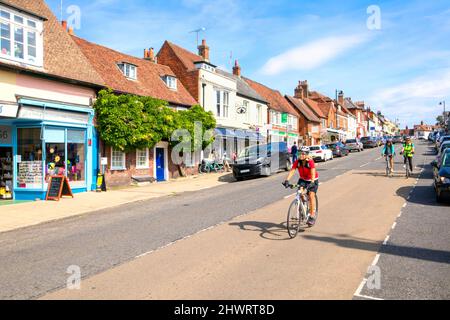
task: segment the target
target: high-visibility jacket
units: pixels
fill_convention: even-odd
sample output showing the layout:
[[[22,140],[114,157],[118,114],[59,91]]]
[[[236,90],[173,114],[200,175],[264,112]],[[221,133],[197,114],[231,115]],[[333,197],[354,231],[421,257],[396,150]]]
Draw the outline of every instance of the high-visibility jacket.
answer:
[[[412,143],[410,144],[404,144],[403,147],[404,151],[404,155],[407,157],[413,157],[413,156],[412,152],[414,148],[414,144]]]

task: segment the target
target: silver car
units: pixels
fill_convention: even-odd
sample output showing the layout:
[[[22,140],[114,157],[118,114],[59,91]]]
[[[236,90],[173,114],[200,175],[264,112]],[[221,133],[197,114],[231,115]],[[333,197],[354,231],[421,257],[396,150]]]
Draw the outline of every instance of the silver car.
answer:
[[[363,144],[359,141],[356,139],[350,139],[346,141],[345,145],[350,152],[355,151],[356,151],[360,152],[364,150]]]

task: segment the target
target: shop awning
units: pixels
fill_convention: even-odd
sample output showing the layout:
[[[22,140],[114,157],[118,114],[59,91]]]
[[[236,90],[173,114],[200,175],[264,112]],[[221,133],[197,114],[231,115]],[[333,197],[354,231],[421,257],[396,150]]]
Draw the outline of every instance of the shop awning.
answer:
[[[241,139],[245,140],[246,139],[254,141],[260,141],[264,140],[264,137],[259,133],[255,131],[243,130],[235,129],[237,130],[222,128],[216,128],[215,130],[216,136],[220,136],[226,138],[234,138]]]

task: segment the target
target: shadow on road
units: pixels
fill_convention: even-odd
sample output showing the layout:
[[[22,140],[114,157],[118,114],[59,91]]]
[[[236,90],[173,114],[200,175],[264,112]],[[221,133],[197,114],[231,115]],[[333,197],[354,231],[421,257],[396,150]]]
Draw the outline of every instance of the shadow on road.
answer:
[[[355,172],[352,174],[364,175],[376,177],[382,177],[387,179],[386,173],[381,171],[379,172]],[[406,179],[406,174],[402,171],[395,171],[395,173],[390,177],[388,178],[393,179]],[[411,179],[415,179],[419,177],[419,173],[413,173],[410,178]]]
[[[450,264],[450,251],[437,250],[415,247],[401,246],[390,244],[386,246],[382,246],[382,243],[368,240],[355,239],[350,237],[346,238],[339,238],[328,236],[304,235],[301,238],[312,241],[317,241],[335,244],[340,247],[376,252],[421,260]]]
[[[231,226],[235,226],[239,227],[242,231],[251,231],[260,233],[260,237],[267,240],[271,240],[282,241],[291,240],[289,236],[288,237],[286,222],[281,223],[279,224],[267,222],[247,221],[243,222],[233,223],[228,224]],[[304,232],[304,230],[300,230],[300,232]]]

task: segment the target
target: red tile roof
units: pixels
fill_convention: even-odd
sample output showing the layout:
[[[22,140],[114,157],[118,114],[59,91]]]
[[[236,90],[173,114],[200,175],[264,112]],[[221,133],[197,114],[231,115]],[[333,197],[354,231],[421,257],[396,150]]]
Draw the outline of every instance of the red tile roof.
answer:
[[[181,82],[177,80],[177,90],[172,90],[166,86],[165,82],[160,78],[165,75],[176,76],[168,66],[166,66],[154,63],[150,61],[121,53],[100,45],[92,43],[80,38],[73,36],[72,38],[79,47],[90,62],[93,67],[101,76],[106,86],[118,92],[134,94],[142,96],[148,96],[168,101],[168,102],[179,105],[191,106],[196,104],[195,100],[188,92]],[[130,80],[125,77],[116,65],[121,62],[128,63],[137,66],[137,80]]]
[[[0,59],[0,64],[11,68],[23,70],[35,73],[48,75],[66,79],[75,80],[85,83],[103,85],[103,80],[91,66],[88,61],[66,31],[61,25],[50,9],[43,0],[1,0],[0,2],[14,7],[21,8],[38,16],[49,19],[43,22],[44,26],[44,31],[43,35],[44,43],[44,65],[42,69]]]
[[[286,97],[288,100],[290,102],[301,112],[308,121],[321,123],[321,121],[307,105],[301,100],[294,97],[290,96],[287,95]]]
[[[254,90],[265,99],[268,103],[270,108],[279,112],[283,112],[291,114],[297,116],[299,112],[292,106],[290,104],[282,94],[277,90],[272,89],[266,86],[254,81],[244,77],[243,78],[252,88]]]
[[[193,53],[175,44],[168,41],[164,41],[166,42],[163,44],[163,48],[165,45],[169,46],[178,57],[183,64],[187,71],[191,71],[196,69],[196,68],[194,64],[196,62],[203,61],[203,57],[199,55]]]
[[[305,98],[304,101],[312,110],[319,118],[327,119],[328,115],[328,112],[325,114],[320,107],[318,102],[308,98]]]

